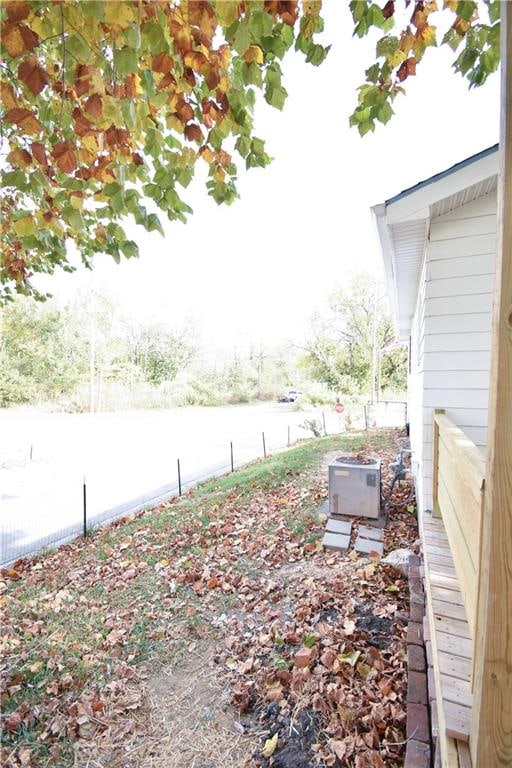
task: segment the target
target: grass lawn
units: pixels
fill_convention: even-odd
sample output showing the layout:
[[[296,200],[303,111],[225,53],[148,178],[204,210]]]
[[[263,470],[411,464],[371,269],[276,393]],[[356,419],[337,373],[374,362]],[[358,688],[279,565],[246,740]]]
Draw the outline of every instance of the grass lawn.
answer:
[[[41,556],[24,560],[2,573],[2,764],[8,766],[194,766],[201,768],[244,764],[306,767],[310,765],[399,766],[403,760],[405,667],[403,629],[395,614],[407,609],[406,583],[373,561],[320,551],[319,542],[324,527],[315,511],[326,496],[325,457],[333,452],[376,451],[389,460],[396,451],[397,431],[349,434],[301,442],[297,447],[205,484],[186,495]],[[390,521],[386,534],[387,548],[416,539],[415,519],[406,511]]]

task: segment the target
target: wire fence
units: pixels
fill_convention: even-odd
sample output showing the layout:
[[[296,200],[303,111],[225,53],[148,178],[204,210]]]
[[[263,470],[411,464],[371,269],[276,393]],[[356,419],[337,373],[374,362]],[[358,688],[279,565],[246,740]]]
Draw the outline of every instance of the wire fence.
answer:
[[[335,434],[344,430],[344,416],[329,410],[304,411],[261,409],[216,409],[208,424],[200,426],[201,412],[183,413],[183,424],[176,425],[165,413],[75,414],[49,414],[39,423],[13,419],[9,456],[0,456],[0,564],[5,565],[17,559],[66,542],[99,526],[153,507],[174,496],[180,495],[199,483],[239,468],[254,460],[293,445],[297,440],[312,435],[303,426],[312,421],[320,434]],[[354,426],[404,426],[406,416],[405,403],[373,403],[359,409],[360,416]],[[191,429],[185,418],[193,419]],[[384,418],[377,411],[383,408]]]
[[[205,431],[195,429],[191,435],[182,427],[172,433],[156,417],[151,424],[138,423],[137,415],[119,415],[95,414],[92,428],[87,414],[53,414],[41,429],[21,429],[17,448],[13,447],[10,457],[0,457],[0,564],[5,565],[17,559],[66,542],[99,526],[153,507],[207,479],[233,471],[251,461],[294,444],[297,440],[312,435],[299,425],[312,419],[325,435],[343,430],[343,418],[332,412],[289,412],[256,414],[250,424],[232,423],[233,438],[229,439],[229,425],[215,425]],[[236,415],[243,412],[231,409]]]

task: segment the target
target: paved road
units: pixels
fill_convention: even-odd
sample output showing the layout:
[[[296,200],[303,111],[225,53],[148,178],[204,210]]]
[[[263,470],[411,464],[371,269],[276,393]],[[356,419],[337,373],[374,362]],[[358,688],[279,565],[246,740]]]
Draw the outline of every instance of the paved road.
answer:
[[[70,537],[81,530],[83,510],[83,477],[87,477],[87,504],[89,525],[115,518],[135,508],[172,495],[177,491],[177,473],[176,460],[180,458],[184,485],[227,470],[230,463],[230,440],[234,445],[235,464],[243,464],[262,455],[262,430],[269,451],[286,446],[289,425],[292,441],[309,434],[299,427],[306,417],[321,419],[321,411],[305,413],[295,411],[293,406],[273,403],[215,408],[194,407],[159,411],[139,411],[93,414],[50,414],[27,410],[0,410],[0,562],[4,563]],[[325,410],[328,433],[340,430],[340,419],[334,412]]]

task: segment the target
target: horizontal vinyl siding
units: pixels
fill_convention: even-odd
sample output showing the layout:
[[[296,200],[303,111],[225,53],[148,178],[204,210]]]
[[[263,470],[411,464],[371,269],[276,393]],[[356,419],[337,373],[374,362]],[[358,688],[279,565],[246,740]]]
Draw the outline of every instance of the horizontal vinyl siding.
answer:
[[[445,409],[447,416],[463,430],[470,426],[481,427],[486,427],[487,423],[487,413],[486,409],[476,408],[452,407]],[[424,425],[432,425],[433,408],[429,408],[425,410],[423,421]],[[440,408],[443,406],[437,406]]]
[[[431,231],[430,239],[433,241],[450,240],[461,238],[468,238],[488,234],[494,234],[496,231],[496,218],[495,214],[491,214],[485,216],[462,219],[456,221],[444,220],[444,217],[439,217],[436,222],[436,227],[434,232]]]
[[[487,414],[490,359],[492,296],[494,279],[496,236],[496,198],[494,194],[469,203],[431,221],[423,277],[423,314],[419,323],[417,345],[421,363],[423,389],[421,399],[422,438],[421,457],[421,507],[428,510],[432,504],[432,442],[434,409],[444,409],[448,417],[463,430],[478,447],[485,449],[487,437]]]
[[[494,280],[493,274],[487,273],[483,275],[473,275],[465,277],[438,279],[434,279],[427,283],[426,292],[426,298],[453,298],[455,304],[457,297],[462,295],[466,296],[471,295],[488,294],[492,292]]]
[[[459,390],[461,382],[460,371],[454,370],[449,370],[445,371],[426,371],[424,375],[424,389],[441,389],[441,391],[449,389]],[[487,391],[489,382],[489,372],[486,370],[469,370],[464,373],[465,388],[470,390],[477,389],[482,389]]]
[[[443,296],[435,298],[430,297],[429,303],[425,308],[425,316],[429,317],[460,314],[489,313],[489,292],[482,292],[482,293],[453,296]]]
[[[450,241],[450,257],[454,259],[482,255],[494,255],[493,250],[495,243],[495,232],[465,238],[461,238]],[[439,259],[446,259],[447,254],[445,241],[441,240],[439,241],[431,241],[429,245],[429,260],[432,262]]]
[[[449,354],[445,352],[430,352],[424,355],[424,365],[426,371],[459,371],[462,375],[464,371],[480,370],[488,372],[490,369],[490,350],[485,351],[475,351],[471,352],[463,351],[456,351]]]
[[[424,352],[442,352],[446,353],[459,352],[476,352],[481,351],[485,352],[490,350],[491,336],[490,330],[486,332],[451,333],[448,324],[445,333],[433,333],[425,336],[424,343]]]
[[[487,408],[488,400],[488,389],[467,389],[464,385],[464,388],[454,389],[426,389],[423,401],[425,407],[436,408],[464,408],[478,410]]]
[[[453,258],[449,256],[429,263],[428,272],[428,279],[436,279],[457,278],[469,276],[477,276],[493,274],[493,262],[487,253],[482,255]]]
[[[431,316],[425,319],[425,333],[430,334],[436,333],[440,334],[451,333],[480,332],[487,332],[491,324],[491,312],[480,312],[478,313],[468,313],[452,314],[437,316]]]

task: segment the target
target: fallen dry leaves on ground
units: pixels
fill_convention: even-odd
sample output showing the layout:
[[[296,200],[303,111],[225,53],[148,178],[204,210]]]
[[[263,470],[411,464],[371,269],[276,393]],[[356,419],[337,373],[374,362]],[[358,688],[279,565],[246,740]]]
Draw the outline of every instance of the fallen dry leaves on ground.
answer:
[[[214,767],[245,764],[277,768],[304,768],[315,765],[372,768],[401,766],[404,752],[406,671],[404,635],[408,600],[406,583],[397,573],[368,558],[321,552],[318,542],[324,526],[314,511],[327,496],[325,470],[286,472],[278,486],[253,483],[252,487],[190,496],[101,531],[85,542],[78,541],[44,557],[22,560],[3,573],[2,680],[3,765],[10,766],[184,766],[193,764]],[[392,511],[385,533],[385,550],[412,544],[417,534],[414,517],[405,509]],[[386,467],[395,456],[401,434],[392,431],[360,437],[354,448],[380,455]],[[182,696],[175,696],[177,675],[186,671],[200,648],[198,677],[209,678],[203,698],[187,682]],[[155,675],[166,673],[173,696],[156,696]],[[175,751],[184,743],[189,751],[184,763]],[[154,715],[164,700],[168,711],[165,719]],[[217,728],[218,753],[207,742]],[[202,710],[212,710],[211,719],[199,722]],[[197,702],[185,713],[188,700]]]

